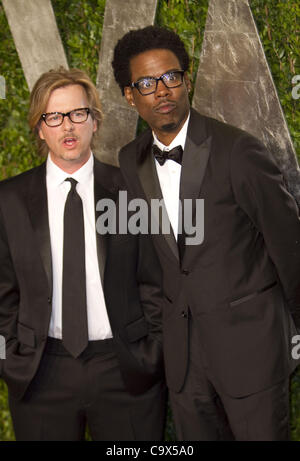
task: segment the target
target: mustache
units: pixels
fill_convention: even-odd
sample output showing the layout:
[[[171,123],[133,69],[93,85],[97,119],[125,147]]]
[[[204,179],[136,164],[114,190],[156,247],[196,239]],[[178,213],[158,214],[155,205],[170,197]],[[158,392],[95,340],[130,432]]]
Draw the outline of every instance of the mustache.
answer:
[[[157,104],[154,108],[154,110],[156,110],[163,106],[170,104],[170,105],[175,106],[177,105],[176,102],[172,101],[165,99],[167,100],[160,101],[159,104]]]

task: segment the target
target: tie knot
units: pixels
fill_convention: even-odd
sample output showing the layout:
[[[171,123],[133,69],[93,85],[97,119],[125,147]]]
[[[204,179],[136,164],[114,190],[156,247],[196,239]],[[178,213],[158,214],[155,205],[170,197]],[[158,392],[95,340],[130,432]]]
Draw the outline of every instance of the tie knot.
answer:
[[[76,185],[78,184],[78,180],[77,182],[74,178],[69,178],[71,177],[67,178],[66,177],[65,181],[69,181],[71,184],[71,190],[74,191],[76,190]]]
[[[158,146],[154,144],[152,147],[152,150],[153,154],[160,165],[164,165],[165,161],[168,160],[172,160],[176,162],[181,165],[182,162],[183,150],[181,145],[177,146],[169,151],[162,151]]]

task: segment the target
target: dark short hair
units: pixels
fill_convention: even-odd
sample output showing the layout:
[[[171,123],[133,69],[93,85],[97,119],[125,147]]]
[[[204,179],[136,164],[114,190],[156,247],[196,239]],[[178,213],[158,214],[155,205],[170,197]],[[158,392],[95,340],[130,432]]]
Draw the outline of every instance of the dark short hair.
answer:
[[[130,60],[135,56],[146,51],[157,49],[166,49],[172,51],[176,56],[181,66],[182,70],[187,71],[189,67],[189,57],[183,42],[176,33],[168,29],[156,26],[148,26],[142,29],[133,30],[127,33],[120,39],[115,47],[112,65],[114,72],[115,79],[121,89],[123,96],[124,94],[124,87],[129,86],[131,82],[130,67]]]

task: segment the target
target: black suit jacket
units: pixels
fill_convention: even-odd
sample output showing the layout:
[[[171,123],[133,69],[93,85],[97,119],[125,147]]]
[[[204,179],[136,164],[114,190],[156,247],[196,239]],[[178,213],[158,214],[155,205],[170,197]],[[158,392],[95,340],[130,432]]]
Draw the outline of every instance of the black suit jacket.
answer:
[[[163,316],[163,329],[166,375],[169,387],[177,392],[182,388],[187,370],[188,354],[189,316],[194,323],[201,346],[201,354],[224,392],[235,397],[241,397],[268,388],[288,375],[297,363],[291,359],[291,336],[296,333],[294,322],[300,327],[300,224],[297,205],[284,186],[282,176],[271,156],[259,141],[245,132],[231,126],[201,115],[192,109],[183,158],[180,186],[180,198],[204,199],[204,239],[203,244],[186,246],[181,261],[174,235],[152,235],[163,270],[165,301]],[[149,199],[162,197],[153,157],[150,153],[152,135],[150,129],[120,151],[120,167],[128,187],[133,195]]]
[[[0,375],[5,380],[12,395],[17,398],[22,397],[37,370],[47,338],[51,313],[52,283],[51,253],[46,184],[46,169],[45,163],[40,166],[13,178],[0,182],[0,334],[6,338],[6,360],[0,360]],[[123,378],[130,393],[137,394],[144,392],[160,379],[163,373],[161,345],[161,274],[159,264],[150,238],[128,235],[101,235],[97,233],[97,244],[99,269],[117,353]],[[120,177],[118,168],[100,163],[95,158],[94,175],[95,203],[104,198],[116,201]],[[148,267],[157,266],[157,271],[149,272]]]

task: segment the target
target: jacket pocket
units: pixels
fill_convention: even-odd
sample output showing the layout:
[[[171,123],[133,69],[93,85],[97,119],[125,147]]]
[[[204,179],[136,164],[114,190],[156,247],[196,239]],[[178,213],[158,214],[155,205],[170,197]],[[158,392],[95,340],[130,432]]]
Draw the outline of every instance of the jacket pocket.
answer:
[[[34,348],[36,347],[36,343],[34,330],[31,328],[26,326],[19,322],[17,326],[17,333],[19,342],[26,345],[31,347]]]
[[[129,342],[134,342],[147,335],[148,333],[148,326],[146,321],[144,317],[140,317],[140,318],[128,324],[125,328],[126,335]]]
[[[258,295],[271,289],[278,284],[277,283],[276,281],[270,284],[269,284],[261,289],[258,290],[248,295],[233,301],[229,303],[230,305],[230,307],[234,307],[238,305],[248,301],[254,298]]]

